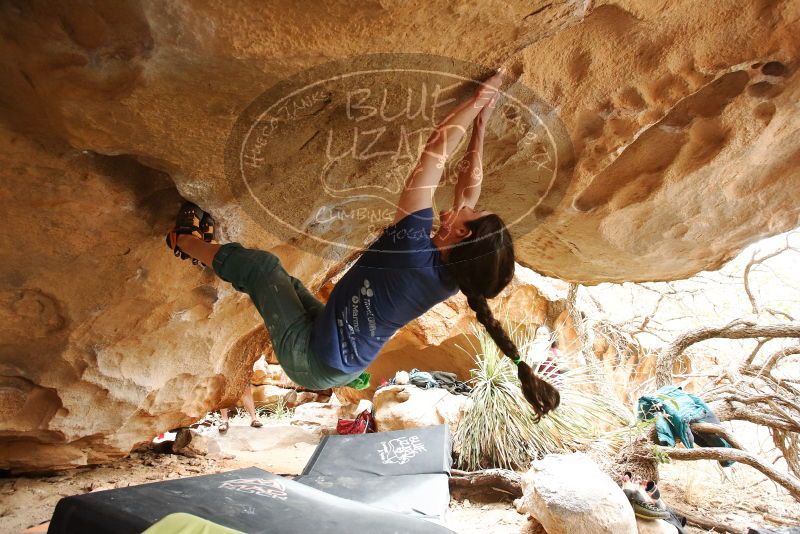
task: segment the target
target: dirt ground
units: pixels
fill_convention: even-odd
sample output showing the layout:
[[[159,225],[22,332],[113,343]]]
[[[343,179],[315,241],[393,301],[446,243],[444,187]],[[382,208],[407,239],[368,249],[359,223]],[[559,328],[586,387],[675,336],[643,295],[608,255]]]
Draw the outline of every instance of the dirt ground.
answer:
[[[737,464],[727,468],[720,468],[717,462],[705,461],[675,462],[660,467],[662,496],[668,504],[674,504],[702,516],[736,527],[764,527],[778,530],[792,526],[800,526],[800,506],[784,490],[750,467]],[[687,530],[692,533],[713,532],[700,529]]]
[[[0,532],[17,533],[29,527],[48,521],[59,499],[66,496],[169,479],[215,473],[245,467],[256,466],[272,472],[287,475],[299,474],[313,451],[320,435],[299,427],[291,427],[286,420],[270,421],[261,429],[249,428],[249,419],[231,418],[232,425],[227,435],[221,438],[214,430],[209,431],[209,454],[192,458],[180,455],[158,454],[150,451],[134,452],[129,457],[107,465],[73,470],[40,477],[19,477],[0,479]],[[739,526],[768,526],[776,528],[800,524],[800,507],[789,497],[744,465],[722,470],[711,462],[693,462],[663,466],[661,485],[664,500],[698,511],[702,515]],[[511,503],[485,503],[453,499],[447,518],[447,526],[460,534],[526,534],[532,530],[526,517],[517,513]],[[696,534],[708,531],[688,528],[687,533]]]

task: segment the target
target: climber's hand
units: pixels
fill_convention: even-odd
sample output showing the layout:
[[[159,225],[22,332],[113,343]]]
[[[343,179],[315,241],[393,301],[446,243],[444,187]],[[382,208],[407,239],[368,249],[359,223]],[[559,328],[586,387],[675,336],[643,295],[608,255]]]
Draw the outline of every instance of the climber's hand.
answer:
[[[479,86],[476,93],[476,106],[485,107],[497,93],[504,80],[506,72],[505,68],[501,67],[498,71],[481,84]]]
[[[477,116],[475,120],[475,126],[482,130],[484,129],[496,107],[499,93],[495,92],[490,101],[485,105],[481,111]]]

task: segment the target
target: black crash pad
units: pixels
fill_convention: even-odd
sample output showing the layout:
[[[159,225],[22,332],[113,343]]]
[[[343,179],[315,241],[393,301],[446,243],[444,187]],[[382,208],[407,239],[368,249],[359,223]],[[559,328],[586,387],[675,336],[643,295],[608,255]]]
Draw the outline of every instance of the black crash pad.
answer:
[[[452,462],[449,431],[446,425],[407,429],[396,431],[354,435],[334,435],[323,438],[312,457],[304,468],[303,475],[344,476],[378,475],[385,476],[427,474],[444,474],[449,475]]]
[[[350,531],[376,533],[451,533],[445,527],[425,520],[383,510],[332,495],[253,467],[224,473],[172,480],[63,498],[57,505],[48,530],[48,534],[134,534],[138,534],[170,513],[186,512],[227,527],[249,533],[268,533],[273,534],[307,532],[318,534],[339,534]]]
[[[371,475],[351,476],[306,475],[295,478],[296,481],[337,496],[366,504],[381,509],[434,520],[443,521],[450,502],[448,475],[442,474],[419,474],[417,475],[380,476]]]

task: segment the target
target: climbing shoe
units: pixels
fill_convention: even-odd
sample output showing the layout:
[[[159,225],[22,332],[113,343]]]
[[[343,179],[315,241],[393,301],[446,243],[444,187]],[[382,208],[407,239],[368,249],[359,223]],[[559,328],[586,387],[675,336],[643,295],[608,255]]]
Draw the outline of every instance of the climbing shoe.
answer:
[[[205,212],[195,204],[187,201],[183,203],[176,218],[175,226],[166,234],[166,244],[173,252],[175,256],[183,260],[190,259],[190,256],[181,251],[177,245],[177,239],[179,235],[192,235],[205,240],[205,235],[209,235],[213,238],[214,233],[213,220],[209,215],[208,220],[210,223],[210,232],[205,232],[201,229],[204,217],[206,216]],[[192,258],[192,263],[196,265],[199,261]]]
[[[200,225],[200,231],[201,231],[203,240],[209,243],[216,243],[215,226],[215,222],[213,218],[209,213],[205,212],[201,220]]]
[[[641,488],[633,488],[629,486],[623,487],[623,491],[628,499],[636,516],[645,519],[667,519],[670,515],[662,501],[660,499],[655,502],[644,493]]]
[[[646,480],[648,481],[644,481],[644,488],[647,494],[652,498],[654,502],[658,502],[660,499],[660,491],[657,486],[655,482],[651,480]]]

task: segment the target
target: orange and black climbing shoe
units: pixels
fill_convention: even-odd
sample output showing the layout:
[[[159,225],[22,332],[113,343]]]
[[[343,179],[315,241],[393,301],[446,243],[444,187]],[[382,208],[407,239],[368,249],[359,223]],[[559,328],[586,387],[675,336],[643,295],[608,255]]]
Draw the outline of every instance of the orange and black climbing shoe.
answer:
[[[213,218],[209,213],[205,212],[201,220],[200,226],[200,230],[202,234],[203,240],[209,243],[216,243],[215,226],[215,222]]]
[[[179,211],[176,220],[175,226],[166,234],[166,241],[167,245],[173,252],[176,257],[180,257],[183,260],[190,259],[190,256],[179,249],[177,243],[177,239],[179,235],[193,235],[198,238],[209,241],[213,240],[214,234],[214,228],[213,219],[194,203],[188,202],[184,202]],[[198,260],[192,259],[193,264],[199,264]]]

